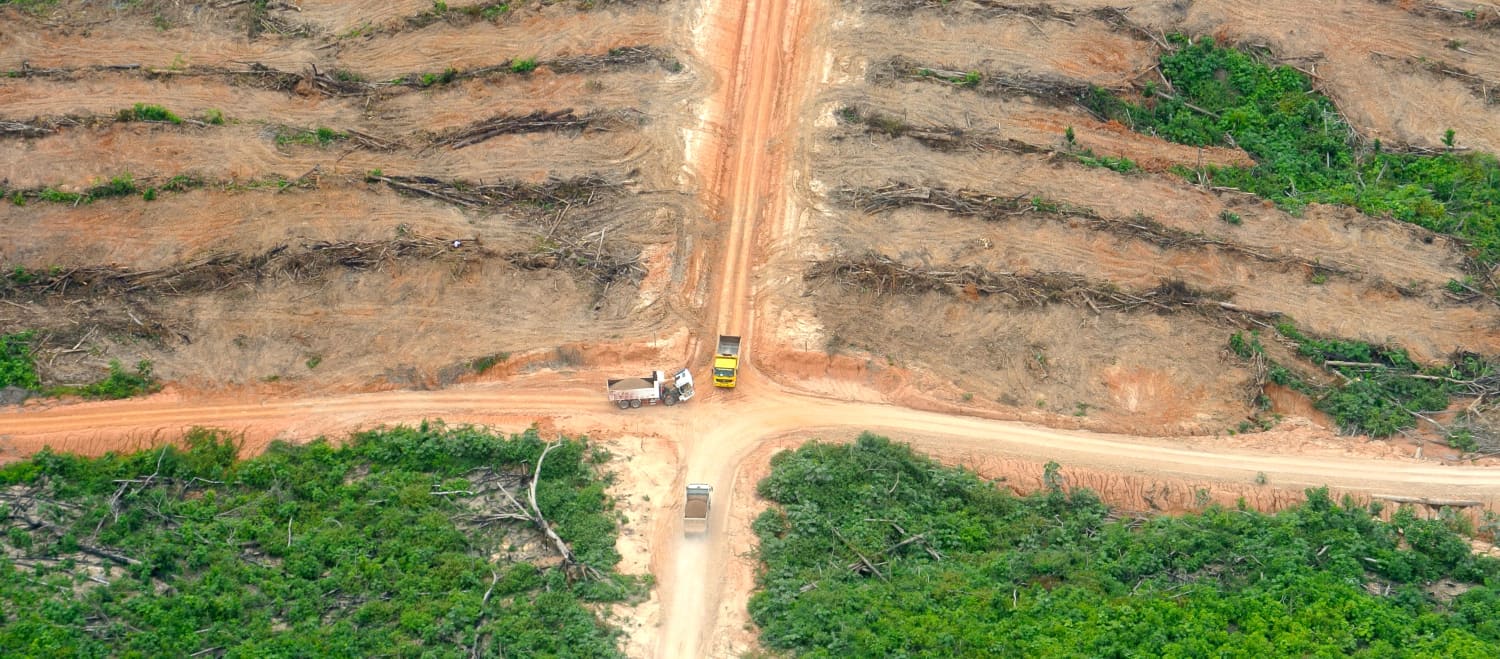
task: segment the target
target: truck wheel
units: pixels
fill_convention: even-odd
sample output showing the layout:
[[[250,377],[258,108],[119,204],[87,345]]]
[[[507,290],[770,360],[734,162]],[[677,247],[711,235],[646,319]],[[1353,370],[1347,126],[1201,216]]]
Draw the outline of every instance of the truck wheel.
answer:
[[[641,400],[637,399],[634,399],[629,402],[631,408],[639,408],[642,404]]]
[[[678,402],[678,398],[676,394],[667,394],[664,398],[663,402],[667,406],[673,406]]]
[[[619,400],[621,401],[617,401],[617,405],[621,410],[629,409],[631,406],[629,401],[623,400]]]

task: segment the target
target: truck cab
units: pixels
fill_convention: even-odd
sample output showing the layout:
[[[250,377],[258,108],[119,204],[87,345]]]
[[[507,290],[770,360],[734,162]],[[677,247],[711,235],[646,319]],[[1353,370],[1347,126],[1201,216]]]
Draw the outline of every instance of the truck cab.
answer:
[[[692,398],[694,394],[694,387],[693,378],[690,372],[686,367],[678,371],[674,374],[673,379],[676,391],[676,398],[680,401],[686,401]]]

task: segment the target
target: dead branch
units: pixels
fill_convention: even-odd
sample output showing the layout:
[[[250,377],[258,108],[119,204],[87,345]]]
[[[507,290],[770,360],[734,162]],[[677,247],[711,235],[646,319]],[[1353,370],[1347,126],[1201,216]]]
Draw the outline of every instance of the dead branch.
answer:
[[[577,115],[570,108],[556,111],[536,111],[526,115],[502,114],[460,128],[435,138],[433,144],[458,149],[480,143],[499,135],[571,130],[581,131],[606,130],[627,124],[627,116],[642,117],[642,113],[632,109],[613,111],[594,111],[581,116]]]
[[[1152,290],[1126,291],[1106,282],[1095,282],[1075,273],[1055,272],[1020,273],[988,271],[971,265],[951,270],[933,270],[902,264],[882,255],[871,253],[859,258],[833,258],[814,262],[804,276],[808,281],[820,280],[858,286],[876,293],[918,294],[936,292],[959,297],[993,297],[1017,308],[1038,308],[1056,304],[1087,305],[1097,310],[1132,311],[1147,309],[1162,313],[1193,312],[1243,325],[1255,320],[1268,321],[1278,319],[1280,314],[1247,310],[1225,302],[1226,292],[1198,290],[1180,281],[1164,281]]]
[[[1089,229],[1142,240],[1161,248],[1186,249],[1209,247],[1261,261],[1305,268],[1318,273],[1354,277],[1354,271],[1341,264],[1292,256],[1267,254],[1240,244],[1167,226],[1151,218],[1140,215],[1128,218],[1107,218],[1090,209],[1047,203],[1025,195],[1008,197],[972,191],[918,186],[897,182],[878,188],[840,188],[830,196],[836,201],[869,213],[881,212],[904,207],[922,207],[994,222],[1004,221],[1027,215],[1065,219],[1071,222],[1081,222]]]
[[[421,259],[450,261],[462,267],[469,262],[498,256],[474,238],[439,238],[412,235],[388,241],[324,241],[303,243],[299,246],[281,245],[259,254],[214,254],[171,266],[148,270],[132,270],[118,266],[82,266],[56,272],[37,272],[33,278],[23,283],[15,280],[0,281],[0,298],[17,296],[83,298],[142,293],[172,295],[212,292],[238,285],[252,285],[269,279],[284,278],[294,281],[318,280],[334,269],[372,270],[400,260]]]
[[[855,565],[863,565],[868,573],[872,573],[883,581],[889,582],[887,577],[877,568],[873,562],[851,543],[847,540],[837,528],[830,524],[830,528],[835,536],[848,548],[858,556],[860,562]]]
[[[371,182],[382,182],[398,192],[412,196],[424,196],[469,208],[497,207],[521,204],[575,204],[586,205],[611,194],[618,193],[629,181],[611,181],[599,176],[586,176],[567,179],[552,179],[540,184],[532,184],[516,181],[501,181],[493,183],[458,181],[446,181],[426,176],[395,176],[373,175],[366,178]]]
[[[54,133],[55,129],[50,128],[43,126],[21,122],[0,120],[0,136],[39,137]]]
[[[601,581],[604,577],[595,569],[578,561],[568,545],[555,531],[542,514],[536,502],[536,489],[540,478],[540,474],[546,455],[561,442],[553,442],[546,445],[538,460],[532,476],[528,494],[529,505],[534,516],[533,521],[549,540],[562,558],[565,566],[578,568],[585,576]]]

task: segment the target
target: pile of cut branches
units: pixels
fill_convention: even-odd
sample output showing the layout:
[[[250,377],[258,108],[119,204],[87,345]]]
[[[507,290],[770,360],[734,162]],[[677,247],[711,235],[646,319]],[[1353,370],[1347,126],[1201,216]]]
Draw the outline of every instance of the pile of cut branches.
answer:
[[[613,111],[593,111],[581,116],[575,114],[572,108],[554,111],[536,111],[525,115],[513,114],[500,114],[436,136],[432,142],[436,145],[458,149],[480,143],[500,135],[568,130],[585,131],[609,130],[617,126],[626,125],[633,116],[638,122],[644,115],[635,109]]]
[[[1007,197],[970,191],[920,186],[897,182],[878,188],[840,188],[831,195],[834,200],[869,213],[881,212],[904,207],[922,207],[996,222],[1026,215],[1041,215],[1081,222],[1090,229],[1139,239],[1162,248],[1180,249],[1211,247],[1230,253],[1246,256],[1259,261],[1307,268],[1317,273],[1353,276],[1353,270],[1335,263],[1260,252],[1243,245],[1164,225],[1153,219],[1142,215],[1129,218],[1111,218],[1102,216],[1091,209],[1072,207],[1022,195]]]
[[[1085,305],[1096,312],[1149,310],[1161,313],[1193,312],[1218,317],[1226,317],[1242,322],[1252,320],[1266,321],[1275,319],[1278,315],[1245,310],[1228,302],[1228,292],[1200,290],[1180,281],[1166,279],[1155,288],[1141,291],[1127,291],[1107,282],[1096,282],[1076,273],[1056,272],[1017,273],[1011,272],[991,272],[979,267],[968,266],[950,270],[935,270],[907,265],[874,253],[857,258],[834,258],[815,262],[803,277],[810,281],[822,280],[861,287],[878,293],[917,294],[936,291],[948,295],[994,297],[1018,308],[1039,308],[1056,304]]]
[[[419,236],[411,236],[389,241],[308,242],[296,247],[283,244],[260,254],[215,254],[167,267],[148,270],[133,270],[118,266],[85,266],[63,269],[28,271],[24,277],[11,276],[0,281],[0,299],[11,297],[38,298],[52,296],[79,298],[124,294],[176,295],[208,292],[280,278],[296,281],[316,280],[333,269],[372,270],[397,260],[416,259],[452,261],[461,267],[470,261],[494,255],[473,239],[443,239]]]
[[[516,181],[501,181],[493,183],[471,183],[463,181],[446,181],[426,176],[388,176],[372,172],[365,180],[384,183],[399,193],[411,196],[423,196],[472,209],[498,207],[521,204],[549,205],[554,204],[588,204],[618,191],[630,181],[611,181],[596,175],[564,179],[551,179],[541,184],[532,184]]]
[[[39,122],[31,123],[14,121],[0,120],[0,136],[33,137],[41,137],[52,133],[56,130]]]
[[[657,49],[647,46],[616,47],[603,54],[566,57],[547,61],[545,66],[557,73],[577,73],[626,68],[664,59],[665,55]]]
[[[961,87],[971,88],[984,95],[999,97],[1014,96],[1027,96],[1055,104],[1068,105],[1077,103],[1088,96],[1094,88],[1089,83],[1055,76],[952,70],[941,67],[924,65],[914,60],[898,56],[870,68],[871,82],[880,83],[896,80],[934,81]]]
[[[1016,140],[950,126],[937,125],[915,126],[902,119],[876,111],[865,111],[853,105],[841,108],[837,114],[842,121],[859,126],[868,134],[877,133],[892,137],[909,137],[934,150],[945,151],[964,149],[981,152],[1000,151],[1023,154],[1053,153],[1053,150]]]

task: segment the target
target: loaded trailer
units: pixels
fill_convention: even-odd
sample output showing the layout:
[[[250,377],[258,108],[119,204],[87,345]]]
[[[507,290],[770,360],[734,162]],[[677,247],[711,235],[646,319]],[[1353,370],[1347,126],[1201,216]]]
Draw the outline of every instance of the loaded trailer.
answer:
[[[709,515],[711,503],[710,494],[713,488],[709,485],[701,483],[692,483],[687,485],[684,509],[684,534],[698,534],[707,533],[709,526]]]
[[[662,371],[655,371],[647,377],[639,378],[610,379],[607,383],[607,395],[609,400],[613,402],[621,409],[639,408],[643,405],[663,404],[669,406],[691,399],[694,395],[692,374],[685,368],[677,371],[669,380]]]

